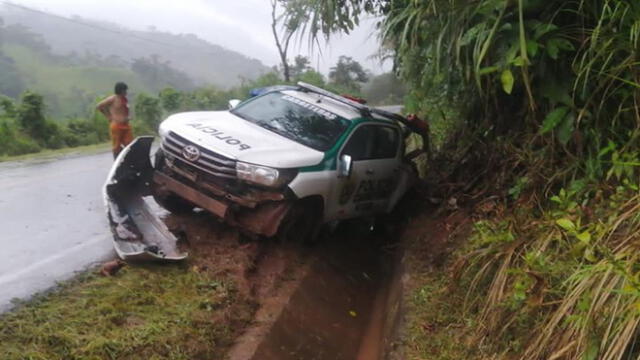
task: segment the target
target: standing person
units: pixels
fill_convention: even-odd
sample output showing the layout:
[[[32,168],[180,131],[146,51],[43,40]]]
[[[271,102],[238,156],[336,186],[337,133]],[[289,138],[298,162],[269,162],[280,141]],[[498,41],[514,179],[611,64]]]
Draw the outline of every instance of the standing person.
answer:
[[[129,107],[127,97],[126,98],[128,86],[124,82],[119,82],[115,84],[114,94],[105,99],[98,104],[96,109],[103,113],[108,119],[110,124],[110,134],[112,141],[112,147],[114,160],[122,149],[133,141],[133,135],[131,127],[129,123]]]

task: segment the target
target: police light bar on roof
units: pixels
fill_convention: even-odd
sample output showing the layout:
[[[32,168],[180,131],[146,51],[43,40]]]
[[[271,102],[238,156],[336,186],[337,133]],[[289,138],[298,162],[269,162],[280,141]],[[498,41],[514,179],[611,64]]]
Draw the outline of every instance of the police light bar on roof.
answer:
[[[338,95],[313,85],[302,82],[298,82],[297,84],[303,91],[307,91],[319,94],[330,98],[334,100],[350,106],[355,108],[360,111],[361,115],[365,117],[370,117],[371,115],[370,109],[366,106],[357,102]]]

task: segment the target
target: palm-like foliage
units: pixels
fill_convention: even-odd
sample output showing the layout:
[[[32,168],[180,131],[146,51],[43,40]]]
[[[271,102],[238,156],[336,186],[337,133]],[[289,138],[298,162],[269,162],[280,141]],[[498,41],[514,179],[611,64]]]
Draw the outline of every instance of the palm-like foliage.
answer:
[[[594,182],[627,177],[633,183],[637,182],[640,127],[640,1],[617,0],[291,0],[310,14],[301,28],[315,38],[336,31],[349,31],[365,13],[381,16],[380,28],[383,42],[395,50],[396,68],[411,85],[414,93],[422,97],[447,95],[449,100],[462,105],[465,128],[479,130],[485,140],[516,137],[527,141],[513,141],[510,148],[528,153],[551,166],[539,169],[551,190],[577,177]],[[537,312],[535,326],[521,356],[527,359],[617,359],[637,357],[639,350],[633,346],[640,330],[640,284],[636,253],[640,228],[638,191],[630,185],[627,201],[618,201],[615,215],[608,209],[606,218],[579,225],[584,214],[571,210],[572,223],[561,219],[541,219],[539,224],[526,224],[525,229],[513,229],[523,224],[514,219],[511,227],[501,230],[505,237],[489,243],[481,243],[469,257],[474,273],[470,278],[470,288],[487,291],[479,316],[492,334],[506,334],[516,319],[516,310]],[[528,298],[528,303],[515,310],[505,306],[513,297]],[[542,257],[545,264],[557,264],[552,272],[537,268]],[[601,199],[592,206],[602,206],[607,202]]]
[[[331,0],[322,1],[293,0],[288,4],[298,12],[301,6],[308,15],[297,31],[309,33],[312,39],[338,31],[350,31],[364,14],[380,15],[383,41],[395,49],[398,69],[415,88],[425,93],[435,88],[465,99],[470,115],[468,125],[520,130],[526,125],[531,130],[555,135],[556,140],[565,145],[582,136],[599,136],[598,142],[583,141],[575,145],[603,143],[602,139],[617,137],[631,124],[640,122],[636,104],[640,87],[637,52],[640,35],[640,3],[622,0],[557,0],[553,1],[531,0],[484,0],[480,1],[452,0]],[[618,140],[623,143],[631,137],[624,136]]]

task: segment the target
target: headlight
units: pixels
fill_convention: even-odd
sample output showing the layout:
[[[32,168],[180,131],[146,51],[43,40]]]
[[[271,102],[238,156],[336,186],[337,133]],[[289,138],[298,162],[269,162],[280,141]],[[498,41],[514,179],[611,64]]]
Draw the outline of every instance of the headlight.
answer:
[[[288,183],[294,178],[297,173],[295,170],[286,169],[280,170],[241,162],[237,162],[236,167],[237,175],[239,179],[258,184],[270,187],[279,187]]]

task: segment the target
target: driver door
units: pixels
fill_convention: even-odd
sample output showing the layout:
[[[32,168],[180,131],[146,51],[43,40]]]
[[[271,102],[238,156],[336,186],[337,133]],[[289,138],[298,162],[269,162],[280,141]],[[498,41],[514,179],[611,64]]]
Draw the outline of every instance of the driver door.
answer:
[[[400,141],[399,131],[396,127],[388,125],[377,125],[365,124],[355,130],[341,151],[340,157],[345,154],[351,156],[352,166],[350,176],[340,179],[339,186],[338,213],[342,214],[341,218],[366,216],[386,211],[392,194],[398,180],[397,173],[400,167],[399,155]]]

